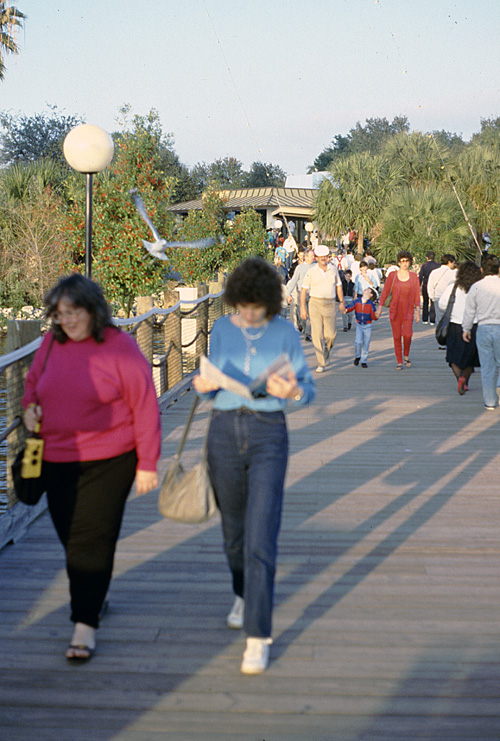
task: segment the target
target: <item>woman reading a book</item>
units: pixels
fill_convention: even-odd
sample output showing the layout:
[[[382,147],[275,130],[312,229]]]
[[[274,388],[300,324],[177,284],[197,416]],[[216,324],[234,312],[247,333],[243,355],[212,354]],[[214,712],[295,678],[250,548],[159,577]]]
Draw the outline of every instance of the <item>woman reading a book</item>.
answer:
[[[195,390],[204,398],[214,398],[213,410],[209,431],[207,452],[210,475],[221,514],[225,550],[232,576],[235,601],[227,620],[228,628],[245,628],[248,639],[240,671],[247,674],[259,674],[267,668],[271,635],[275,569],[288,450],[288,441],[284,410],[289,404],[296,407],[310,403],[315,395],[315,387],[301,347],[300,336],[291,323],[279,316],[282,298],[281,280],[271,265],[261,258],[248,258],[236,268],[227,281],[223,300],[238,312],[221,318],[213,326],[209,361],[227,376],[255,390],[251,398],[235,393],[234,387],[225,388],[213,378],[197,375],[194,380]],[[265,377],[269,366],[273,366],[264,383],[255,388],[251,382]]]

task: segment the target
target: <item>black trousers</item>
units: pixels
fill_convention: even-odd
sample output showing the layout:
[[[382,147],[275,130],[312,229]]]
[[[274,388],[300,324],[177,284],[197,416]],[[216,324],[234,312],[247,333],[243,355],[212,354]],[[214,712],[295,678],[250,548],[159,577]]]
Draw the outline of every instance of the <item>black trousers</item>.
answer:
[[[426,286],[422,286],[422,322],[430,321],[433,325],[436,321],[436,318],[434,302],[429,298]]]
[[[71,621],[84,623],[95,628],[99,625],[99,614],[111,580],[116,544],[120,530],[125,504],[135,477],[137,458],[135,450],[113,458],[95,461],[60,463],[44,462],[44,476],[46,476],[49,511],[57,533],[66,553],[66,567],[70,585],[71,607]]]

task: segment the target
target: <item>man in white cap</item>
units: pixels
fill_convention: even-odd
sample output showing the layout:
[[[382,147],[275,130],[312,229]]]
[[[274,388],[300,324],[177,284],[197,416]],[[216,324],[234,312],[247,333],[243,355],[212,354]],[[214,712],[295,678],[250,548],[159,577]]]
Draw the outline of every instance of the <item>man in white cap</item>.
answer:
[[[302,283],[300,296],[301,308],[301,318],[305,321],[307,317],[306,297],[309,290],[309,314],[311,325],[311,333],[318,364],[316,372],[320,373],[324,371],[336,337],[335,319],[336,315],[336,297],[338,297],[342,314],[345,310],[341,278],[336,268],[329,262],[330,258],[329,247],[319,244],[314,250],[317,262],[306,274]]]

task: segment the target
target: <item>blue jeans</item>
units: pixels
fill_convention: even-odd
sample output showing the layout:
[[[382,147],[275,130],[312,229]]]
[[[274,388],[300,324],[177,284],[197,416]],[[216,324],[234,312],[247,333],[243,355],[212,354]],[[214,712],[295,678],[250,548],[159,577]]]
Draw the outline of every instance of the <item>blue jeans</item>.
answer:
[[[244,408],[238,410],[213,412],[209,430],[207,455],[210,475],[221,514],[225,551],[232,574],[234,592],[245,599],[244,627],[247,634],[252,637],[267,638],[271,636],[275,570],[284,486],[288,455],[288,438],[285,418],[282,412],[253,412]]]
[[[372,324],[362,325],[358,323],[356,324],[355,347],[355,357],[360,358],[362,363],[366,363],[368,355],[372,329]]]
[[[497,406],[498,402],[498,397],[496,393],[497,386],[500,386],[500,325],[490,324],[484,324],[477,327],[476,341],[481,367],[481,377],[484,405],[491,407]]]

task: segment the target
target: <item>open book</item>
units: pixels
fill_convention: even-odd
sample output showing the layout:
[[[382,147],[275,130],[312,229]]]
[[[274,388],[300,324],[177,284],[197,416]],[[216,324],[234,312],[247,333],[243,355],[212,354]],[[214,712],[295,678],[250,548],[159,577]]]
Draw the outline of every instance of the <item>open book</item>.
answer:
[[[268,377],[272,374],[277,374],[284,378],[288,378],[289,373],[294,371],[288,355],[283,353],[272,363],[255,379],[248,385],[229,376],[220,370],[210,362],[206,356],[201,356],[200,361],[200,376],[211,381],[221,388],[250,400],[267,396],[266,385]]]

